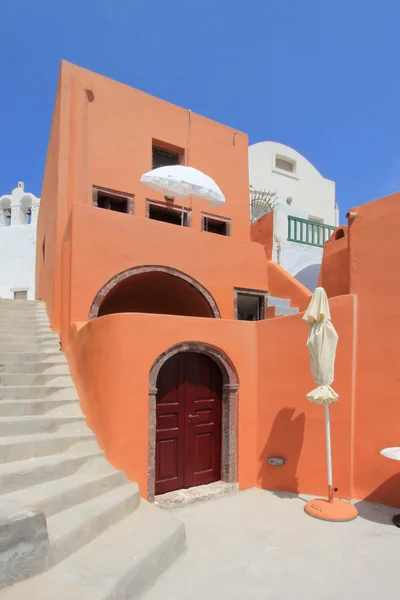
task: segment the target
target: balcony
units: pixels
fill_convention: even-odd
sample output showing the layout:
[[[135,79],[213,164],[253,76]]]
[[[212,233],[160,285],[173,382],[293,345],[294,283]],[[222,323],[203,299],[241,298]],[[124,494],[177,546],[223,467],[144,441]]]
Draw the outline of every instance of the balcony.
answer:
[[[336,228],[334,226],[326,225],[325,224],[288,215],[288,241],[294,242],[316,247],[323,247],[325,243],[330,237],[332,233]]]

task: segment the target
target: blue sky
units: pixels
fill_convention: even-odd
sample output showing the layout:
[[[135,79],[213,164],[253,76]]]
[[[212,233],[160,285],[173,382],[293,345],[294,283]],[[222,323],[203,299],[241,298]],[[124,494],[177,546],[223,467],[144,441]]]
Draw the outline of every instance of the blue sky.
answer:
[[[400,3],[396,0],[301,0],[249,0],[245,2],[221,0],[97,0],[0,0],[1,51],[0,56],[0,194],[9,192],[22,179],[26,189],[40,195],[47,144],[59,67],[62,58],[130,85],[248,133],[250,143],[272,139],[287,144],[306,156],[325,177],[335,180],[342,221],[348,208],[400,190],[400,46],[399,41]]]

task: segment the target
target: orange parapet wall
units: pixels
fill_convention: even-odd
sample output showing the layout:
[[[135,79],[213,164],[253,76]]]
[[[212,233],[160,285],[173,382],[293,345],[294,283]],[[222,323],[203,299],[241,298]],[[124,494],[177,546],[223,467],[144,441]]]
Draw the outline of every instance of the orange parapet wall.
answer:
[[[309,354],[306,345],[308,327],[299,314],[287,317],[258,322],[258,422],[258,480],[260,487],[267,489],[314,494],[326,494],[326,472],[324,414],[323,407],[312,404],[306,399],[306,393],[316,387],[310,372]],[[353,498],[353,437],[354,387],[352,364],[356,344],[354,322],[355,300],[353,296],[344,296],[330,301],[332,318],[339,335],[339,341],[335,369],[334,389],[340,396],[339,401],[331,408],[333,465],[334,483],[339,489],[340,495],[345,498]],[[270,466],[267,459],[271,457],[280,457],[286,460],[285,466]]]
[[[330,297],[349,294],[349,251],[348,226],[341,226],[334,231],[331,237],[326,243],[324,248],[319,280],[319,285],[324,288],[329,298]]]
[[[273,244],[274,211],[271,211],[253,223],[251,225],[250,231],[251,241],[259,243],[264,247],[265,253],[267,260],[272,260]]]

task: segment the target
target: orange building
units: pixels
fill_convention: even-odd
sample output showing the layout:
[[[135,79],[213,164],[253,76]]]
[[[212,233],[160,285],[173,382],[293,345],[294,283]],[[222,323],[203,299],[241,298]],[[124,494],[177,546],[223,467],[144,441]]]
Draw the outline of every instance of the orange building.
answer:
[[[268,295],[290,300],[292,307],[304,309],[311,294],[270,259],[272,241],[268,214],[249,229],[248,140],[245,134],[63,61],[59,79],[43,185],[37,244],[37,296],[45,301],[52,326],[60,335],[80,396],[82,408],[110,462],[140,484],[142,495],[152,499],[159,493],[221,480],[241,485],[322,494],[326,488],[323,413],[304,399],[312,384],[306,345],[307,330],[298,313],[274,319],[274,308],[268,305]],[[366,344],[377,303],[393,292],[388,283],[394,273],[377,268],[379,251],[368,235],[380,236],[387,255],[394,251],[385,234],[399,211],[396,197],[361,207],[349,230],[340,227],[326,246],[321,279],[331,298],[332,319],[339,334],[335,387],[342,398],[332,411],[334,480],[343,497],[370,496],[396,504],[400,487],[387,481],[395,472],[393,465],[378,456],[381,448],[394,444],[395,376],[375,357],[386,383],[372,394],[366,375],[372,368],[359,343]],[[225,205],[217,210],[201,200],[186,202],[184,226],[180,226],[181,203],[151,191],[140,183],[140,176],[155,166],[178,163],[192,166],[212,176],[226,197]],[[283,467],[270,466],[267,458],[281,456],[286,461]],[[384,345],[397,356],[398,350],[388,332]],[[383,335],[374,330],[376,349],[382,349]],[[385,415],[380,412],[379,392],[385,395]],[[364,452],[368,454],[368,467],[363,462]],[[371,217],[381,214],[378,225]]]

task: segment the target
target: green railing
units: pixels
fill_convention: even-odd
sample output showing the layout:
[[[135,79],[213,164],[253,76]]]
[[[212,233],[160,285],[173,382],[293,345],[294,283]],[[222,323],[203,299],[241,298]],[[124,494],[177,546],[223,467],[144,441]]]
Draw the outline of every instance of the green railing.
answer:
[[[288,215],[288,241],[290,241],[318,247],[323,247],[325,243],[330,237],[335,228],[332,226]]]

